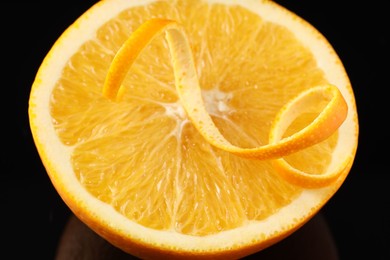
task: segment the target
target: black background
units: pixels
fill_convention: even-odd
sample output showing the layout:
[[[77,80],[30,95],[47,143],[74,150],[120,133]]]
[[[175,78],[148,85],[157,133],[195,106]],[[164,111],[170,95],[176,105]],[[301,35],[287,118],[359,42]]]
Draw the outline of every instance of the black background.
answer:
[[[279,1],[278,2],[308,21],[324,34],[341,58],[349,75],[355,92],[360,124],[359,146],[355,162],[349,176],[341,188],[322,210],[332,230],[341,259],[390,259],[390,208],[388,156],[389,152],[388,148],[389,94],[389,51],[390,45],[389,38],[388,15],[384,6],[385,1],[351,1],[347,4],[343,1]],[[67,27],[96,1],[83,1],[74,2],[64,1],[37,1],[13,2],[7,1],[2,4],[1,29],[1,40],[2,66],[0,70],[1,90],[1,127],[3,142],[1,153],[1,186],[0,190],[2,254],[13,254],[12,260],[28,255],[38,259],[53,259],[60,234],[70,213],[54,189],[41,163],[32,140],[27,114],[30,89],[39,65],[55,41]]]

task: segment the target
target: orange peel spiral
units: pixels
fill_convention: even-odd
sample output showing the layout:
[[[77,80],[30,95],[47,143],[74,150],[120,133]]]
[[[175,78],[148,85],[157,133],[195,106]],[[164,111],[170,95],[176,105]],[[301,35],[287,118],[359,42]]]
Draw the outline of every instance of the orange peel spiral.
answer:
[[[335,181],[349,163],[350,158],[345,160],[340,166],[320,174],[313,174],[302,171],[291,166],[283,157],[314,145],[327,139],[339,128],[346,118],[348,111],[348,106],[338,88],[330,84],[312,87],[300,93],[281,108],[273,121],[270,131],[268,144],[252,148],[244,148],[232,144],[222,135],[208,113],[202,99],[201,90],[189,41],[182,26],[175,21],[157,18],[148,20],[132,33],[116,54],[109,68],[103,87],[103,95],[112,101],[119,100],[126,88],[121,85],[130,68],[144,48],[157,36],[165,32],[172,60],[176,89],[181,102],[191,122],[203,137],[213,146],[236,155],[261,160],[271,159],[276,169],[284,179],[292,183],[307,188],[320,188],[326,186]],[[290,124],[300,115],[306,112],[318,95],[322,95],[329,102],[312,122],[299,131],[285,138],[283,135]]]

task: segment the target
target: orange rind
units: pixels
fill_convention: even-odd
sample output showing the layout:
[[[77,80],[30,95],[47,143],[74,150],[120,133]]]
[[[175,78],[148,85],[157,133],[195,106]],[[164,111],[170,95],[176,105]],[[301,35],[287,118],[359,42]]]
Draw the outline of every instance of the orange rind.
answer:
[[[157,18],[146,21],[135,31],[131,35],[119,50],[111,63],[103,89],[103,95],[112,100],[117,100],[125,89],[121,84],[128,71],[144,48],[156,37],[165,32],[170,49],[175,77],[175,84],[178,95],[185,110],[192,123],[205,139],[211,144],[225,151],[244,157],[263,160],[268,159],[275,159],[274,165],[285,179],[306,188],[318,188],[328,185],[340,175],[351,159],[347,159],[340,167],[323,174],[310,174],[297,169],[288,164],[282,157],[314,145],[330,137],[340,126],[344,121],[348,112],[348,107],[341,93],[337,87],[331,85],[319,86],[307,89],[292,99],[280,109],[273,122],[269,137],[269,144],[253,148],[244,148],[233,145],[222,135],[208,113],[204,104],[189,41],[184,29],[175,21]],[[311,123],[301,130],[288,137],[282,136],[291,123],[300,115],[309,111],[313,101],[322,99],[329,100],[327,105]]]

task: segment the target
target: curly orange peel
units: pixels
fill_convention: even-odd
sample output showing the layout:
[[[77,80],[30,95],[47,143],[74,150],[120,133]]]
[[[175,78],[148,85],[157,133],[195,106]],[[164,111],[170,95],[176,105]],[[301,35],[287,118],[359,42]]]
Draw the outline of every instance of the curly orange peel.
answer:
[[[299,94],[282,107],[276,116],[271,127],[269,137],[269,144],[252,148],[244,148],[233,145],[221,134],[208,113],[202,99],[201,91],[189,42],[183,27],[175,21],[157,18],[148,20],[132,33],[119,50],[110,65],[103,88],[103,95],[114,101],[119,99],[125,89],[122,85],[124,78],[140,53],[155,37],[165,32],[171,55],[176,88],[180,101],[192,123],[200,133],[209,143],[218,148],[236,155],[260,160],[272,159],[275,167],[282,177],[293,184],[308,188],[319,188],[324,187],[335,181],[349,163],[349,158],[334,169],[320,174],[313,174],[304,172],[291,166],[283,157],[309,147],[323,141],[329,137],[339,128],[346,118],[348,110],[348,106],[338,88],[332,85],[328,84],[307,89]],[[312,122],[299,131],[287,137],[282,137],[290,124],[300,115],[306,112],[318,95],[322,95],[329,102]]]

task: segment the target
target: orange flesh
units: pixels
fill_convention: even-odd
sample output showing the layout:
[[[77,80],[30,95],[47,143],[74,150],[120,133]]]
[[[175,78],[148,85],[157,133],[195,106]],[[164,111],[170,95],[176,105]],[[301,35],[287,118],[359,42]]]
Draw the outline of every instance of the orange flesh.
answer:
[[[200,81],[208,110],[219,129],[231,143],[244,147],[252,147],[268,143],[269,126],[280,107],[298,93],[310,87],[326,83],[324,75],[309,52],[286,30],[273,24],[263,22],[259,17],[241,8],[229,8],[227,16],[221,14],[226,7],[218,5],[209,6],[200,3],[190,7],[179,1],[175,8],[163,2],[126,11],[100,29],[96,40],[87,42],[69,62],[53,93],[51,112],[59,136],[65,144],[76,147],[72,160],[78,178],[91,194],[103,201],[110,204],[128,218],[148,227],[194,235],[207,235],[241,226],[246,221],[265,219],[300,195],[301,189],[282,180],[268,161],[258,161],[242,158],[214,148],[200,136],[177,103],[172,68],[167,45],[161,36],[147,47],[122,83],[132,90],[125,94],[121,103],[110,102],[101,95],[105,75],[115,53],[132,32],[145,20],[150,18],[151,9],[157,8],[162,17],[177,20],[184,24],[191,42]],[[290,163],[304,170],[321,173],[326,167],[337,138],[337,133],[326,141],[288,157]],[[290,127],[289,132],[295,132],[313,119],[313,115],[304,115]],[[276,38],[266,37],[271,29]],[[242,35],[251,35],[253,40],[249,40]]]

